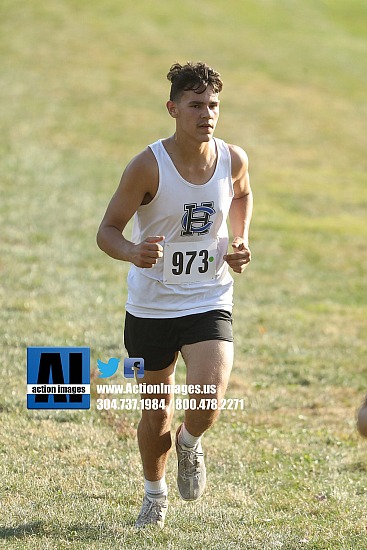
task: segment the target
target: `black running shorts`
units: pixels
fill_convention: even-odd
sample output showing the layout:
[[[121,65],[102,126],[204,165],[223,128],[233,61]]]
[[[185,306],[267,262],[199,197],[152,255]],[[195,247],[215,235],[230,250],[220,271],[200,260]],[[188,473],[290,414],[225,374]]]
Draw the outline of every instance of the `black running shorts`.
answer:
[[[144,368],[148,371],[157,371],[168,367],[174,360],[176,352],[181,350],[182,346],[208,340],[220,340],[233,341],[232,324],[232,313],[222,310],[213,310],[208,312],[173,318],[138,318],[126,312],[124,335],[124,343],[130,357],[140,357],[144,359]]]

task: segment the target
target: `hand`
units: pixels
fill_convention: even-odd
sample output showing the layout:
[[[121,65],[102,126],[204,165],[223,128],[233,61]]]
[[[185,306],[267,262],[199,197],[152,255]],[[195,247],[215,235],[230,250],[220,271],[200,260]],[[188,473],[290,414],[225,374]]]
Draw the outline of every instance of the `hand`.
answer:
[[[164,240],[165,236],[151,236],[153,237],[148,237],[142,242],[140,244],[134,245],[132,256],[132,263],[136,266],[142,268],[152,268],[157,262],[159,258],[163,257],[163,247],[158,243]]]
[[[232,247],[235,253],[225,255],[224,259],[233,270],[234,272],[238,273],[242,273],[250,262],[251,260],[251,253],[249,248],[244,244],[244,240],[240,237],[236,237],[232,243]]]

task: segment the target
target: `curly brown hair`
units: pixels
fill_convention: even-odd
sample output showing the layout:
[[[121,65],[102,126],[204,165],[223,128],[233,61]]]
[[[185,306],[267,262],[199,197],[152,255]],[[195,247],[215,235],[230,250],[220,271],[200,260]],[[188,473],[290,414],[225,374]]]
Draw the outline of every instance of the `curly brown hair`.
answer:
[[[177,63],[172,65],[167,75],[167,79],[171,82],[170,100],[175,101],[179,100],[183,92],[189,90],[193,90],[195,93],[200,94],[206,90],[208,86],[212,86],[214,93],[218,93],[221,92],[223,85],[220,74],[204,63],[200,62],[195,63],[189,62],[184,65]]]

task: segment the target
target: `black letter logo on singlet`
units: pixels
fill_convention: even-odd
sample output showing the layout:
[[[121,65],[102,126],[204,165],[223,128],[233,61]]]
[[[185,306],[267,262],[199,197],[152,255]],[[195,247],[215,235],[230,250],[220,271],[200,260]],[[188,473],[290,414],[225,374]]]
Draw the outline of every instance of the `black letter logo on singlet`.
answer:
[[[203,235],[208,234],[213,221],[210,221],[210,217],[215,214],[214,201],[202,202],[200,206],[195,203],[184,204],[185,213],[182,218],[181,223],[183,229],[181,232],[181,236]]]

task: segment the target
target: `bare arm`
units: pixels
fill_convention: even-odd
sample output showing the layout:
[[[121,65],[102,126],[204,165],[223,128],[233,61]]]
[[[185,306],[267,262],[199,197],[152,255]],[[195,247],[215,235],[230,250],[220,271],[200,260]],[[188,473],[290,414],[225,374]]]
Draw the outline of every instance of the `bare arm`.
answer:
[[[229,213],[229,218],[233,237],[232,247],[235,253],[231,254],[227,254],[224,258],[235,272],[242,273],[251,260],[251,253],[249,247],[249,231],[253,208],[253,199],[248,170],[248,159],[246,154],[241,148],[231,145],[230,148],[232,163],[232,172],[234,192],[234,196]]]
[[[157,190],[158,182],[158,167],[151,151],[147,149],[131,161],[124,171],[119,185],[109,204],[97,234],[97,244],[104,252],[113,258],[134,263],[138,267],[151,268],[163,254],[163,249],[159,242],[163,240],[165,236],[151,236],[141,243],[135,244],[124,237],[123,233],[127,224],[141,204],[146,204],[153,198]]]

